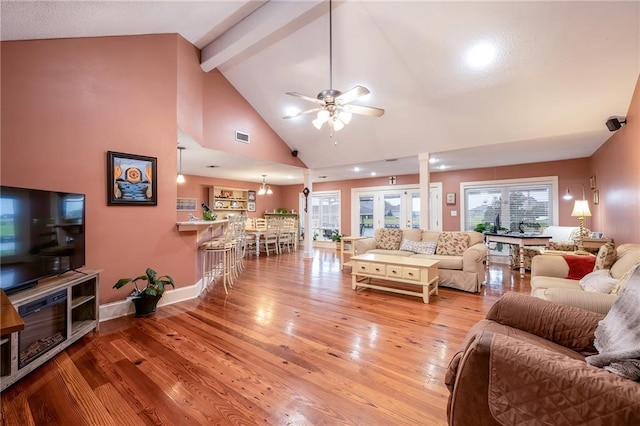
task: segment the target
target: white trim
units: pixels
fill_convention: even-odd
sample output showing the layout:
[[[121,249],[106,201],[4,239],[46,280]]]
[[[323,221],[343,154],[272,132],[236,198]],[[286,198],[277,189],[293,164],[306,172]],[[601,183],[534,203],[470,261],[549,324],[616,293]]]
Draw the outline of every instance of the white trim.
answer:
[[[429,195],[432,189],[436,190],[438,197],[439,204],[437,207],[430,205],[429,218],[432,219],[434,215],[434,209],[436,209],[438,226],[436,229],[431,229],[431,225],[430,223],[425,227],[421,225],[422,229],[428,229],[433,230],[442,231],[443,227],[443,186],[442,182],[430,182],[429,187]]]
[[[460,229],[464,230],[466,208],[465,203],[464,191],[468,188],[484,187],[493,185],[508,186],[518,186],[529,183],[546,184],[551,184],[552,192],[550,201],[553,203],[553,216],[551,225],[557,225],[559,221],[558,183],[558,176],[542,176],[540,177],[524,178],[481,181],[463,182],[460,183]]]
[[[401,189],[399,190],[408,189],[418,189],[418,191],[420,187],[418,182],[417,184],[391,185],[380,186],[370,187],[355,187],[351,189],[353,195],[353,191],[375,191],[388,190],[392,190]]]
[[[164,306],[192,299],[198,297],[202,290],[202,280],[200,280],[193,285],[166,291],[158,303],[158,306]],[[105,304],[99,306],[99,316],[100,322],[106,321],[120,317],[134,314],[134,305],[129,299],[119,301]]]

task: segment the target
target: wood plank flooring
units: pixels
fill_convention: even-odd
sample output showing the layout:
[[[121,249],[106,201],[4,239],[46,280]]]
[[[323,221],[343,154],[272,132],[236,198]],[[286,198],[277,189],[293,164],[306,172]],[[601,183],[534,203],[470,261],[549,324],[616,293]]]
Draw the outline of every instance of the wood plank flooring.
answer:
[[[2,393],[1,412],[3,425],[257,425],[445,425],[448,392],[442,381],[450,359],[470,327],[484,315],[495,300],[506,291],[529,292],[529,274],[523,279],[505,267],[492,265],[482,294],[472,294],[445,288],[426,305],[419,298],[373,290],[351,290],[350,267],[341,272],[335,250],[318,249],[313,259],[304,259],[303,252],[247,259],[245,271],[226,297],[221,285],[214,285],[200,298],[160,308],[151,318],[120,318],[102,323],[98,334],[93,332]]]

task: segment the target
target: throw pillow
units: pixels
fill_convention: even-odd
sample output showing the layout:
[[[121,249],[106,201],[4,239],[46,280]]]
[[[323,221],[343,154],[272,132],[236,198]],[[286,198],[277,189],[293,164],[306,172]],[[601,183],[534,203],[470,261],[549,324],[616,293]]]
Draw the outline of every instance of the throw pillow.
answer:
[[[431,242],[413,241],[403,238],[400,246],[400,250],[405,251],[410,251],[414,253],[421,254],[431,255],[435,254],[436,248],[436,242]]]
[[[438,238],[436,252],[437,255],[450,255],[461,256],[469,246],[469,235],[459,232],[442,232]]]
[[[405,251],[416,252],[416,247],[417,241],[412,241],[405,238],[403,238],[401,243],[400,248],[401,251]]]
[[[591,292],[610,293],[615,286],[618,282],[615,278],[611,277],[609,270],[598,270],[585,275],[579,282],[580,284],[585,291]]]
[[[416,249],[415,253],[420,254],[430,255],[434,255],[436,251],[437,243],[435,242],[417,242],[416,245]]]
[[[606,243],[600,247],[597,255],[595,264],[593,270],[611,269],[616,260],[616,252],[615,247],[613,243]]]
[[[396,229],[383,228],[379,229],[376,235],[376,249],[399,250],[402,238],[402,230]]]

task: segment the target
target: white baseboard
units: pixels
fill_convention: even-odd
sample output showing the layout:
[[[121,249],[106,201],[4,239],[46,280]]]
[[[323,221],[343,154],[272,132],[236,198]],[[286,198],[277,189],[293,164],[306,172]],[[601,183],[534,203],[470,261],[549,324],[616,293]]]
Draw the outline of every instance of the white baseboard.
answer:
[[[198,297],[202,290],[202,279],[197,282],[190,286],[178,288],[174,290],[169,290],[164,293],[158,304],[158,307],[192,299]],[[126,299],[121,301],[100,305],[99,310],[100,323],[106,321],[120,317],[134,314],[134,305],[130,300]]]

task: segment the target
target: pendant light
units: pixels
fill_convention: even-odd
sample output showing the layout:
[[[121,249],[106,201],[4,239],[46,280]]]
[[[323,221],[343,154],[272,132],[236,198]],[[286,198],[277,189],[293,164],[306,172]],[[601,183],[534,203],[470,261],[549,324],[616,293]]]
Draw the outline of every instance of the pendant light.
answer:
[[[266,184],[266,175],[264,174],[262,175],[263,179],[262,185],[261,185],[257,194],[260,195],[265,195],[265,194],[269,195],[273,194],[273,192],[269,185]]]
[[[183,174],[182,173],[182,151],[186,148],[184,147],[178,146],[179,156],[179,172],[177,176],[176,182],[180,184],[185,183],[185,178]]]

